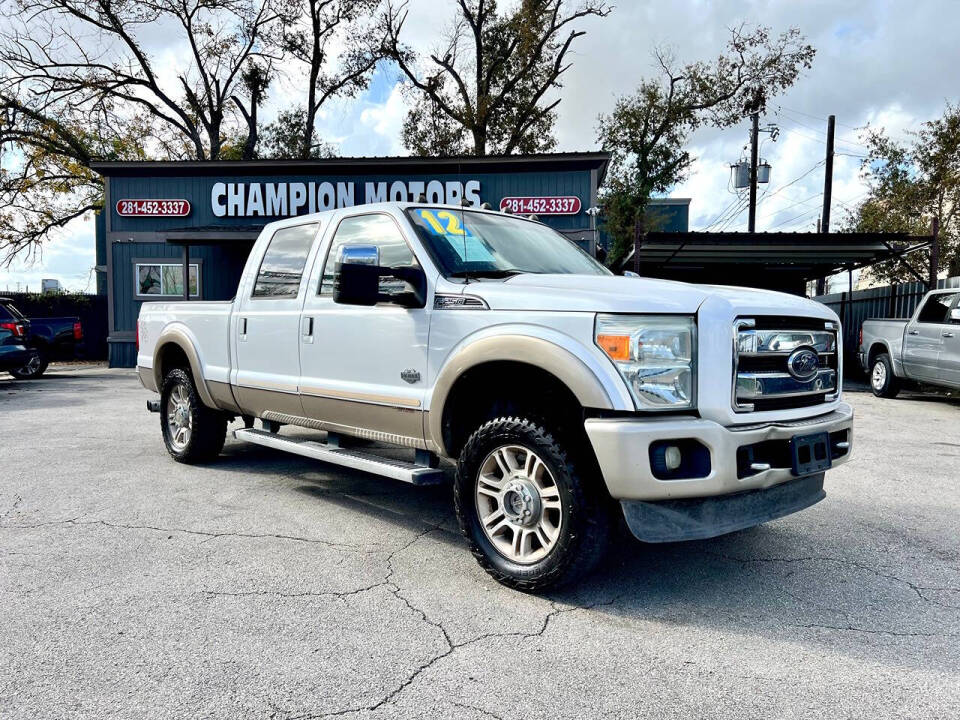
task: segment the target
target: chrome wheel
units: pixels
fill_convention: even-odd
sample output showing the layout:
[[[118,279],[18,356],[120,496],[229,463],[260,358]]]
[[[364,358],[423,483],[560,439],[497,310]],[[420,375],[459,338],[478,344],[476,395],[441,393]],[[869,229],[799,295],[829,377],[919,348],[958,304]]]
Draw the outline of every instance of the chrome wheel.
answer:
[[[33,376],[39,372],[41,365],[41,360],[39,354],[34,354],[28,363],[18,370],[22,375],[29,376]]]
[[[873,367],[871,377],[871,382],[873,389],[878,391],[882,390],[886,382],[887,374],[886,367],[883,362],[876,362]]]
[[[562,521],[562,503],[559,489],[551,473],[540,457],[526,448],[518,445],[510,445],[497,448],[487,456],[481,465],[476,484],[476,505],[482,529],[499,553],[511,561],[522,564],[531,564],[540,561],[550,553],[559,538]]]
[[[167,427],[171,446],[178,452],[184,450],[189,443],[192,432],[193,422],[188,390],[183,384],[176,384],[168,395],[165,411],[166,415]]]

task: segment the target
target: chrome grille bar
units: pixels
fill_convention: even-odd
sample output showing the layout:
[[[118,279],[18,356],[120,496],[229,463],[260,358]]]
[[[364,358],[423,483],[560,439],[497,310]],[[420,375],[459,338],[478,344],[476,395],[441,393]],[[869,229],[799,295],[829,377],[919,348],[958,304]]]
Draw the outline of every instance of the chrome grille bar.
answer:
[[[731,399],[734,410],[738,412],[750,412],[756,410],[758,404],[775,400],[778,407],[803,406],[819,395],[826,401],[835,400],[839,391],[838,327],[836,323],[823,321],[823,329],[810,329],[812,321],[797,322],[805,329],[791,329],[788,322],[775,322],[786,327],[758,327],[758,319],[742,318],[735,321],[733,329],[733,371]],[[803,373],[799,372],[797,355],[804,355]]]

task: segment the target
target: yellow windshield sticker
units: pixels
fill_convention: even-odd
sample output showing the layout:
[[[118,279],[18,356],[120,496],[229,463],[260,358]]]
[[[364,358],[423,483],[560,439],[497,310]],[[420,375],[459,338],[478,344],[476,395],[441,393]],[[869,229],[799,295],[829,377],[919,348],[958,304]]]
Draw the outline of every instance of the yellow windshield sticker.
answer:
[[[462,262],[492,262],[494,258],[487,246],[464,225],[459,215],[453,211],[418,208],[415,213],[432,233],[443,238]]]

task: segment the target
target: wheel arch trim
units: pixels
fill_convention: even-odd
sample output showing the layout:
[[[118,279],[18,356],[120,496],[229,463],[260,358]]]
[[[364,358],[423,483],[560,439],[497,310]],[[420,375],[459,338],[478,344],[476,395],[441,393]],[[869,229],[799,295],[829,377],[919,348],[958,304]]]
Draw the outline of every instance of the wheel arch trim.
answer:
[[[468,370],[491,362],[510,362],[528,364],[549,373],[569,389],[583,408],[619,410],[624,398],[614,396],[600,379],[604,376],[587,361],[551,339],[517,332],[504,335],[501,330],[498,334],[468,340],[450,354],[439,372],[429,400],[429,411],[425,416],[427,441],[429,446],[442,454],[447,454],[442,429],[444,409],[457,380]]]
[[[170,345],[174,345],[180,348],[187,358],[193,380],[201,399],[206,406],[214,409],[218,407],[210,391],[203,373],[203,365],[195,344],[195,340],[185,327],[171,326],[164,329],[157,340],[153,356],[153,365],[152,372],[157,388],[161,388],[163,382],[161,357],[166,348]]]

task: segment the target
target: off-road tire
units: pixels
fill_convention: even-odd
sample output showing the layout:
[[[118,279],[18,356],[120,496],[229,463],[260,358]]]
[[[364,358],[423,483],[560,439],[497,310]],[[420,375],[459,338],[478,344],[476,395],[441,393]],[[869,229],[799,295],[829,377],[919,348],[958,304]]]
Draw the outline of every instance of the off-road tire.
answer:
[[[162,384],[160,406],[160,415],[161,429],[165,445],[171,457],[178,462],[189,464],[209,462],[215,459],[220,453],[225,442],[227,418],[222,412],[207,407],[201,401],[190,373],[184,369],[176,368],[167,373]],[[182,385],[188,402],[192,425],[190,436],[184,448],[177,448],[172,441],[170,425],[168,421],[168,402],[173,389]]]
[[[900,379],[895,376],[891,362],[888,354],[882,353],[876,356],[871,366],[869,379],[872,392],[878,397],[885,398],[895,398],[901,389]],[[879,364],[881,368],[877,367]]]
[[[32,366],[28,365],[8,372],[15,378],[23,380],[36,379],[41,377],[47,368],[49,363],[49,356],[46,350],[42,348],[38,348],[38,363]]]
[[[485,423],[469,437],[459,458],[454,489],[455,507],[461,530],[480,566],[501,584],[525,592],[540,592],[577,581],[592,571],[607,551],[613,523],[611,503],[593,463],[577,447],[566,447],[543,425],[529,419],[513,416],[496,418]],[[476,497],[476,489],[481,466],[494,450],[509,445],[532,450],[548,468],[559,491],[562,516],[558,540],[547,556],[533,564],[523,564],[512,561],[498,551],[482,528]]]

